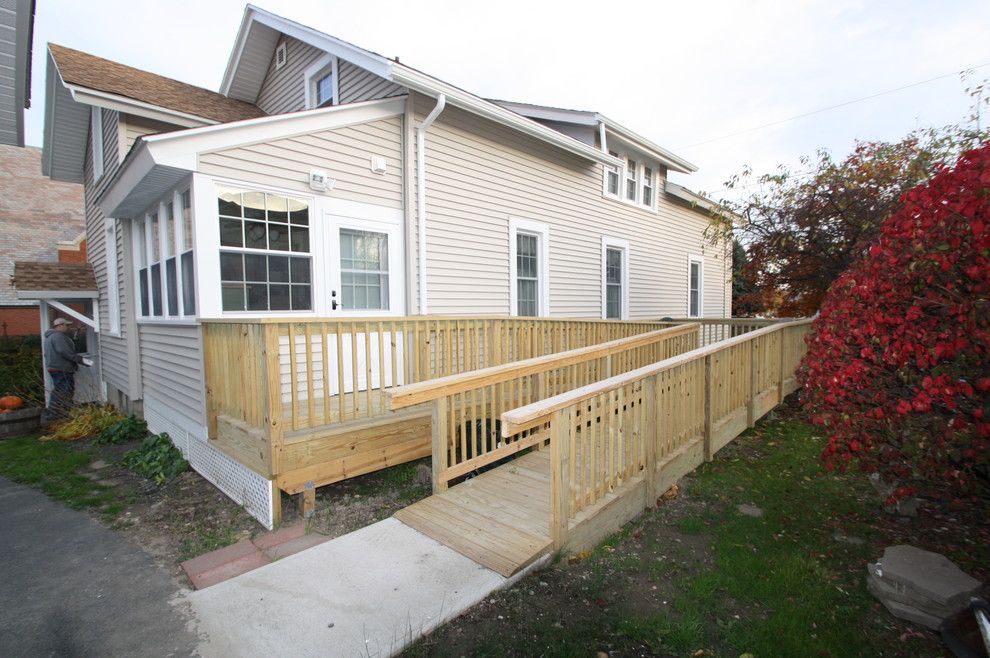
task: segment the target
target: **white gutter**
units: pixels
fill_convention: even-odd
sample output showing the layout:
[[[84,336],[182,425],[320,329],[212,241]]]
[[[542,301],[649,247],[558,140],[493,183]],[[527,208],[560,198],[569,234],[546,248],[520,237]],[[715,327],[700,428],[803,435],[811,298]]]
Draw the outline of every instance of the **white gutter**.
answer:
[[[427,295],[426,252],[426,192],[425,169],[425,142],[426,132],[445,107],[446,103],[446,95],[442,93],[438,95],[436,105],[417,129],[416,134],[417,156],[417,212],[419,283],[419,312],[422,316],[428,313]]]

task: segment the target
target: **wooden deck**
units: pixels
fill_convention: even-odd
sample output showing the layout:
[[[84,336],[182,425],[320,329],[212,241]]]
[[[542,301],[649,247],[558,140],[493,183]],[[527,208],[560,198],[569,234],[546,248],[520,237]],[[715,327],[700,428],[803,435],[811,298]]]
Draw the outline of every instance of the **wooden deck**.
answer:
[[[394,515],[398,520],[506,577],[511,576],[550,551],[550,455],[548,449],[529,453],[405,508]]]

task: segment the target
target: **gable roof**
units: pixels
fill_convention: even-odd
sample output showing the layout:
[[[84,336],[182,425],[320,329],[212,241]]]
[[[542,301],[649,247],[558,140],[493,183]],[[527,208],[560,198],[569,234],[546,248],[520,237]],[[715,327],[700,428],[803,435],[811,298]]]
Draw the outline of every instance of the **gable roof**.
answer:
[[[265,116],[264,112],[255,105],[205,89],[56,44],[49,44],[49,50],[63,82],[169,109],[221,123]]]

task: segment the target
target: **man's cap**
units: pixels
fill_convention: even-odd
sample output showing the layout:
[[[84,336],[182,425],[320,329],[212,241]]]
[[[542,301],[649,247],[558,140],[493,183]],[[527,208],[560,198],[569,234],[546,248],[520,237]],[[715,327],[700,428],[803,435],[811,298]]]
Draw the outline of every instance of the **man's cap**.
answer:
[[[65,318],[58,318],[53,322],[53,326],[67,325],[71,325],[72,323],[71,321]]]

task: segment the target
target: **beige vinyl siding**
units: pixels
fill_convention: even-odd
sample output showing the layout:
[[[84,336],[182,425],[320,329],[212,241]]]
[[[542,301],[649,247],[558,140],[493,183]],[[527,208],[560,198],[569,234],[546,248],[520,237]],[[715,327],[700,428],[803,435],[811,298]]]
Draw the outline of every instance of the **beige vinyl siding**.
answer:
[[[402,208],[401,118],[396,117],[368,123],[278,140],[268,143],[236,148],[200,155],[199,171],[210,175],[311,193],[308,182],[309,172],[313,168],[325,170],[337,182],[329,196],[394,208]],[[372,155],[386,157],[387,171],[385,175],[371,174],[370,159]]]
[[[305,97],[304,76],[305,70],[326,54],[322,51],[291,37],[283,37],[286,47],[286,64],[280,69],[275,69],[274,53],[256,103],[260,109],[269,114],[279,114],[293,112],[305,109]]]
[[[629,300],[631,318],[682,316],[686,313],[688,254],[706,257],[704,314],[722,315],[726,284],[714,275],[721,269],[703,233],[708,221],[700,214],[673,206],[661,196],[659,214],[602,196],[603,167],[545,145],[449,106],[430,130],[427,139],[427,264],[429,313],[509,313],[509,217],[516,217],[544,223],[550,226],[550,311],[553,316],[601,317],[601,241],[602,235],[630,242]],[[417,95],[415,102],[418,123],[434,103]]]
[[[137,116],[124,114],[120,118],[120,122],[122,135],[123,147],[121,151],[121,158],[125,157],[130,151],[135,141],[140,137],[145,135],[154,134],[172,131],[178,129],[174,125]]]
[[[379,99],[401,95],[406,92],[405,88],[344,60],[339,60],[338,67],[338,87],[339,103],[342,104]]]
[[[203,388],[202,357],[202,335],[198,325],[140,324],[138,330],[140,338],[141,369],[144,395],[161,403],[198,425],[205,425],[205,392]]]
[[[115,337],[110,335],[107,271],[107,247],[105,237],[104,217],[96,202],[105,187],[115,176],[119,167],[119,112],[103,109],[104,173],[99,181],[94,181],[92,165],[92,134],[89,139],[84,167],[84,195],[86,222],[87,257],[94,270],[99,291],[100,334],[99,338],[101,371],[103,378],[128,395],[132,395],[133,372],[129,364],[128,351],[128,328],[125,322],[121,322],[121,336]],[[120,292],[119,304],[122,321],[131,310],[131,300],[127,286],[123,284],[126,268],[122,265],[125,254],[121,228],[122,222],[117,220],[117,243],[114,247],[118,261],[118,285]]]

